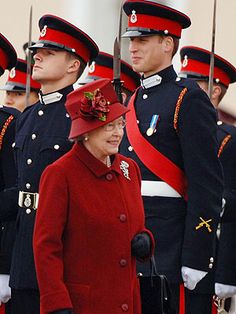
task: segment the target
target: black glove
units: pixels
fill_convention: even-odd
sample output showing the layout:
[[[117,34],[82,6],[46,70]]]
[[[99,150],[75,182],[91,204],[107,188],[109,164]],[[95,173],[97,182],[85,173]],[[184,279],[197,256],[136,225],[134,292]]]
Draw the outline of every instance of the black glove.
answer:
[[[60,310],[49,313],[51,314],[73,314],[73,311],[69,309],[63,309],[65,310]]]
[[[139,259],[144,259],[149,257],[151,253],[151,241],[150,237],[146,232],[142,232],[134,236],[134,237],[131,242],[131,249],[132,255]]]

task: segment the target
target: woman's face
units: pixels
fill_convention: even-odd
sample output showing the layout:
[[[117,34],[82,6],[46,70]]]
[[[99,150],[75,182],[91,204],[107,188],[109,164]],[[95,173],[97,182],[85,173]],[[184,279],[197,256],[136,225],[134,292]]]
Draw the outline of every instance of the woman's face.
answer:
[[[86,134],[88,139],[83,142],[85,146],[91,154],[101,161],[106,163],[106,157],[115,154],[119,151],[118,150],[119,146],[123,136],[124,132],[123,130],[125,125],[125,121],[123,117],[119,117],[119,118],[109,123],[90,132]]]

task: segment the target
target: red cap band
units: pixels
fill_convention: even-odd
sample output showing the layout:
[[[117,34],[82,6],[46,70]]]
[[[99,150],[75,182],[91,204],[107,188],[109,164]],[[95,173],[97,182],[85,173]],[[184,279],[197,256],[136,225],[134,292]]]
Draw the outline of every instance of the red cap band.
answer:
[[[15,74],[14,77],[11,77],[11,75],[12,71],[10,71],[8,78],[8,82],[16,83],[16,84],[18,83],[26,86],[27,76],[25,72],[20,72],[22,71],[15,70]],[[32,79],[32,76],[30,82],[30,87],[34,89],[40,89],[40,84]]]
[[[108,67],[95,64],[95,69],[92,73],[88,73],[88,76],[96,76],[104,78],[107,78],[111,80],[113,79],[113,69],[112,69]],[[121,75],[121,80],[124,81],[124,87],[129,90],[133,92],[136,88],[137,87],[134,81],[129,76],[122,72]]]
[[[67,47],[76,50],[73,52],[82,57],[81,58],[87,63],[89,61],[90,57],[90,53],[88,49],[86,48],[84,44],[74,37],[66,33],[57,30],[51,29],[47,27],[44,33],[42,29],[41,32],[39,40],[45,41],[49,41],[63,45]]]
[[[0,66],[5,70],[7,68],[8,64],[8,59],[6,54],[4,50],[0,49]]]
[[[191,72],[200,74],[204,76],[209,77],[210,65],[202,62],[190,59],[187,60],[187,65],[181,67],[181,72]],[[219,68],[215,66],[214,69],[214,79],[219,79],[221,83],[227,86],[230,84],[230,77],[223,71]]]
[[[141,14],[135,14],[136,18],[134,20],[133,15],[132,13],[129,17],[128,27],[132,27],[149,28],[151,29],[163,31],[168,30],[169,33],[178,37],[181,37],[182,27],[178,22],[163,18],[159,17]]]

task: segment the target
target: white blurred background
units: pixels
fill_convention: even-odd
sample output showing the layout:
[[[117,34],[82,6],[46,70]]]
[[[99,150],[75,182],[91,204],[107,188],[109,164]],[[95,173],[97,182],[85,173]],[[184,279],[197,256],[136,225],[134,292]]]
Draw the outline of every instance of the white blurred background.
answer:
[[[16,49],[19,57],[24,57],[24,53],[22,47],[24,43],[28,41],[29,15],[31,4],[33,7],[33,33],[32,40],[37,40],[39,35],[38,26],[38,21],[41,16],[48,13],[57,15],[73,23],[89,34],[97,43],[101,50],[109,53],[113,53],[113,44],[118,28],[118,16],[121,0],[34,0],[11,0],[5,1],[1,0],[1,9],[0,32],[8,38]],[[183,35],[180,43],[180,47],[184,45],[195,45],[211,50],[212,18],[214,0],[153,0],[173,7],[189,15],[192,21],[192,26],[188,29],[183,31]],[[223,57],[236,66],[236,46],[235,42],[236,26],[235,12],[236,12],[236,0],[217,0],[217,22],[215,52]],[[228,92],[223,101],[231,106],[235,106],[236,113],[236,83],[230,87]],[[129,62],[127,48],[128,40],[123,38],[122,54],[122,58]],[[179,59],[179,54],[174,59],[174,65],[178,72],[180,66]],[[7,77],[6,74],[0,78],[0,85],[3,85]],[[4,92],[0,92],[0,103],[3,104],[3,96]],[[126,19],[124,16],[123,23],[123,29],[125,29]]]

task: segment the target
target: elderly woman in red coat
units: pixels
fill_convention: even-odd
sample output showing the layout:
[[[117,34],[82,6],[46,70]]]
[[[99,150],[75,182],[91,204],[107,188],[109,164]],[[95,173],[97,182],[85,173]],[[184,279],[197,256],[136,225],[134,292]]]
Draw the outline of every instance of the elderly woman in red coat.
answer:
[[[141,314],[139,285],[136,274],[136,258],[143,261],[150,256],[153,245],[153,238],[149,231],[144,228],[144,213],[140,189],[140,172],[134,161],[118,154],[118,147],[122,138],[125,124],[124,114],[129,110],[118,102],[112,85],[109,80],[102,79],[86,85],[74,91],[68,96],[66,106],[72,120],[70,138],[75,140],[75,144],[70,152],[49,166],[44,172],[41,178],[40,189],[40,197],[36,220],[34,236],[34,253],[41,300],[41,313],[70,314],[113,314],[124,313]]]

